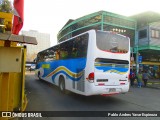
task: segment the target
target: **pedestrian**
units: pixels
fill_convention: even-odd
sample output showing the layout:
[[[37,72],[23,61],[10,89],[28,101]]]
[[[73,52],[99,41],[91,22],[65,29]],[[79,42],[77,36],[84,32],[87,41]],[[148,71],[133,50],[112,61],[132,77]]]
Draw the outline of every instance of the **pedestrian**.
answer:
[[[146,70],[143,74],[143,78],[144,86],[145,88],[147,86],[147,82],[149,78],[149,76]]]
[[[29,69],[31,74],[31,67]]]
[[[140,72],[137,74],[137,78],[138,86],[140,89],[142,86],[142,72]]]
[[[135,74],[133,70],[131,68],[130,72],[130,76],[131,86],[134,86]]]

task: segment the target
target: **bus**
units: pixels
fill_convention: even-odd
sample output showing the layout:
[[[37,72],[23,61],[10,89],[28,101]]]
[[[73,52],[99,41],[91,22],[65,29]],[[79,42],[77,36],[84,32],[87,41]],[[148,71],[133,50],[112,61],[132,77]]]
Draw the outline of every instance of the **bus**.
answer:
[[[109,31],[90,30],[80,34],[64,41],[54,46],[42,51],[37,54],[36,74],[38,78],[49,82],[59,87],[62,92],[69,91],[86,96],[95,95],[111,95],[128,92],[129,88],[129,82],[130,60],[130,40],[128,37]]]

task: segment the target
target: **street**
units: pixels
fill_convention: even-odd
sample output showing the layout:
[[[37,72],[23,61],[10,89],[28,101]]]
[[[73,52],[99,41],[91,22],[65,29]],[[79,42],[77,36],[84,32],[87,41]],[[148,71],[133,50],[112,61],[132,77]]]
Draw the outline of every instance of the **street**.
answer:
[[[87,97],[80,95],[75,94],[73,93],[69,93],[65,94],[61,93],[59,89],[55,86],[51,84],[41,80],[39,80],[35,77],[34,73],[27,73],[26,76],[26,89],[28,101],[28,105],[26,111],[159,111],[160,109],[160,89],[145,88],[141,88],[133,87],[135,88],[130,88],[130,91],[126,94],[121,94],[113,96],[91,96]],[[129,120],[127,119],[134,120],[159,120],[160,118],[158,117],[147,117],[149,118],[143,117],[110,117],[112,118],[106,117],[83,117],[86,120],[108,120],[106,119],[113,120],[125,120],[123,119]],[[51,119],[58,120],[81,120],[83,118],[82,117],[53,117],[55,118],[37,118],[37,120],[53,120]],[[25,120],[35,120],[35,118],[25,118]]]

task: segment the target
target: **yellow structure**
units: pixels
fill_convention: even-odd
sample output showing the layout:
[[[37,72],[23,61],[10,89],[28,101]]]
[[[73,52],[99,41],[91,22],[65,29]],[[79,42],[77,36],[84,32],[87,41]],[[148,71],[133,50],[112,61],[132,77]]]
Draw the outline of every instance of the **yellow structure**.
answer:
[[[32,37],[19,35],[15,35],[11,34],[12,18],[10,13],[1,13],[0,11],[0,19],[4,22],[2,23],[1,21],[1,28],[5,26],[5,34],[4,31],[1,31],[0,36],[0,113],[1,115],[3,111],[8,111],[12,112],[16,111],[20,112],[24,111],[27,105],[27,100],[25,92],[25,73],[26,53],[26,47],[21,44],[20,46],[17,46],[17,43],[22,43],[37,44],[36,39]],[[0,120],[7,120],[12,119],[11,117],[0,117]]]
[[[11,31],[12,25],[12,19],[13,15],[10,13],[8,13],[0,12],[0,30],[4,33],[7,31]]]
[[[25,94],[25,87],[24,89],[25,81],[25,64],[26,48],[24,47],[9,47],[1,46],[0,49],[0,88],[0,111],[24,111],[26,107],[27,103],[27,100]],[[0,120],[9,120],[6,118],[0,118]],[[4,52],[5,50],[5,54]]]

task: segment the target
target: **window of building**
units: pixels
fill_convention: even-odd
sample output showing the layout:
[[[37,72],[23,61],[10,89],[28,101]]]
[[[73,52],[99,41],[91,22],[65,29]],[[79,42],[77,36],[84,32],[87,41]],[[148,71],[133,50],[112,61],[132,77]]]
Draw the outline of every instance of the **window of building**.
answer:
[[[140,30],[139,33],[139,39],[142,39],[147,37],[147,29],[143,29],[145,30]]]
[[[151,32],[151,37],[154,38],[160,38],[160,31],[158,30],[152,29]]]

